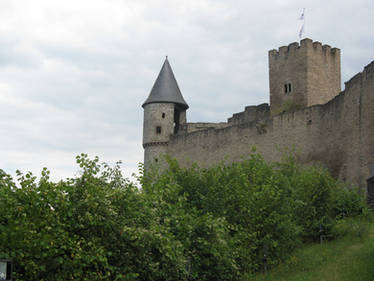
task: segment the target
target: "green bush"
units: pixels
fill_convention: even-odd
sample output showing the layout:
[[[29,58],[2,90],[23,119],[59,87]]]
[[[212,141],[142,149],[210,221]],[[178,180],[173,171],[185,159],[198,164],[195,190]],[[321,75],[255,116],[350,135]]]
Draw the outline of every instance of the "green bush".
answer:
[[[330,237],[337,237],[349,232],[345,222],[350,217],[366,214],[364,198],[352,190],[347,190],[323,169],[311,167],[303,168],[298,166],[292,156],[280,163],[268,163],[257,153],[240,162],[227,165],[222,163],[206,169],[194,165],[182,169],[175,160],[169,159],[169,170],[141,172],[139,178],[140,188],[122,176],[119,163],[112,168],[105,164],[99,164],[98,157],[92,160],[83,154],[76,158],[81,170],[77,177],[55,183],[49,180],[49,171],[44,169],[39,180],[30,173],[18,173],[16,184],[11,177],[0,170],[0,258],[12,258],[15,265],[14,280],[239,280],[242,275],[258,271],[263,267],[265,253],[269,267],[287,258],[302,240],[318,240],[320,234]],[[358,237],[366,231],[363,225],[352,226]]]
[[[332,229],[339,220],[348,217],[352,217],[360,215],[367,211],[366,203],[363,195],[358,192],[358,189],[349,189],[342,183],[332,178],[332,177],[326,169],[319,167],[302,167],[296,164],[296,160],[293,153],[286,153],[283,161],[276,164],[276,168],[283,177],[283,183],[291,198],[290,203],[292,206],[295,222],[302,228],[301,234],[302,240],[311,240],[318,241],[321,235],[327,238],[334,237]]]
[[[1,224],[0,243],[0,254],[4,257],[13,259],[15,266],[15,280],[176,280],[186,275],[183,248],[168,229],[157,223],[157,215],[147,199],[137,188],[122,177],[118,165],[113,169],[106,166],[100,166],[97,159],[89,160],[85,154],[77,159],[82,169],[81,176],[54,184],[48,180],[48,170],[43,170],[39,183],[30,173],[25,175],[19,174],[19,188],[6,176],[2,175],[0,183],[0,220]]]
[[[366,212],[367,206],[365,200],[365,196],[356,189],[349,189],[343,186],[340,186],[333,191],[332,214],[337,220],[342,219],[346,217],[353,217],[362,214]]]
[[[189,168],[180,168],[177,162],[169,159],[170,170],[163,173],[162,178],[179,185],[178,194],[187,198],[186,205],[188,209],[195,209],[204,214],[211,214],[217,218],[224,218],[229,224],[231,229],[230,234],[235,243],[236,259],[240,272],[257,271],[263,264],[264,247],[268,252],[268,264],[275,264],[283,257],[287,256],[290,251],[298,245],[299,240],[298,236],[300,229],[293,220],[292,210],[290,209],[289,198],[282,186],[281,178],[276,170],[264,161],[260,155],[254,154],[241,162],[228,165],[220,164],[208,169],[201,169],[195,165]],[[151,174],[145,182],[149,184],[142,185],[147,190],[158,185],[157,175]],[[168,182],[163,182],[160,186],[161,190]]]
[[[156,212],[160,223],[169,229],[176,239],[183,245],[186,262],[186,280],[235,280],[239,274],[236,258],[237,252],[234,247],[234,242],[229,234],[230,228],[225,218],[212,216],[209,212],[204,212],[190,204],[189,197],[181,185],[175,179],[177,169],[174,167],[173,169],[165,172],[161,175],[154,175],[142,178],[142,187],[146,196]],[[194,172],[189,175],[192,183],[192,177],[197,176],[197,171],[193,170]]]
[[[334,222],[331,215],[332,201],[332,192],[336,187],[336,183],[326,171],[321,169],[312,167],[310,168],[301,170],[292,177],[291,184],[292,196],[294,204],[294,213],[297,224],[302,227],[302,235],[304,239],[309,239],[318,240],[320,235],[328,235]]]

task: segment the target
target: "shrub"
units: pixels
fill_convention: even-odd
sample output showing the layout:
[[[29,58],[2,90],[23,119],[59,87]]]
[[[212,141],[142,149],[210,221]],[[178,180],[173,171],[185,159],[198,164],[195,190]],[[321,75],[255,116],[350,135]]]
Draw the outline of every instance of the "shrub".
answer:
[[[343,186],[339,185],[333,192],[332,197],[333,202],[332,203],[332,216],[336,218],[337,220],[342,219],[346,217],[353,217],[362,214],[366,212],[367,207],[364,194],[360,193],[358,189],[349,189]]]
[[[211,214],[217,218],[224,218],[230,226],[230,234],[235,244],[236,260],[241,272],[257,271],[263,263],[263,249],[267,247],[268,255],[268,264],[274,264],[281,258],[287,256],[290,251],[298,245],[298,238],[299,228],[293,220],[288,197],[281,185],[281,179],[278,173],[256,153],[241,162],[228,165],[220,164],[208,169],[199,168],[195,165],[189,168],[181,168],[175,160],[169,160],[170,169],[157,179],[157,175],[150,174],[145,182],[149,184],[143,185],[146,191],[160,184],[160,179],[165,180],[158,188],[163,188],[171,182],[179,186],[177,193],[186,198],[186,208],[191,210],[195,209],[204,214]]]
[[[280,163],[267,163],[259,154],[253,154],[239,162],[231,164],[222,163],[210,168],[200,168],[195,165],[182,169],[175,160],[168,159],[169,169],[141,172],[139,178],[140,188],[122,176],[119,164],[111,167],[104,163],[99,165],[98,158],[90,159],[84,153],[76,158],[81,170],[77,177],[55,183],[49,180],[49,171],[44,169],[39,180],[30,173],[17,173],[18,186],[8,174],[0,170],[0,258],[12,258],[15,264],[15,280],[225,280],[238,280],[244,274],[261,270],[265,253],[270,266],[288,257],[301,240],[317,240],[321,234],[336,238],[354,229],[358,237],[363,236],[366,228],[364,224],[347,226],[347,218],[364,214],[367,210],[362,196],[352,190],[347,190],[323,169],[312,167],[300,168],[292,156]]]
[[[39,182],[29,172],[25,175],[18,173],[19,188],[11,181],[10,177],[2,174],[0,181],[0,254],[4,257],[14,259],[16,280],[176,280],[185,275],[185,260],[182,247],[169,229],[158,224],[156,214],[144,196],[137,188],[122,177],[118,165],[114,168],[98,165],[98,159],[89,160],[85,154],[76,159],[82,169],[81,176],[56,183],[49,181],[49,172],[45,169]]]

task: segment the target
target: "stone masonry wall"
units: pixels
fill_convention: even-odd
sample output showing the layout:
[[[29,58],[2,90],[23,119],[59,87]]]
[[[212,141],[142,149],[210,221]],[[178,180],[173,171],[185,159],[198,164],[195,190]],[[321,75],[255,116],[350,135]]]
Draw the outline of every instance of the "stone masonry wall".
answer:
[[[281,112],[285,106],[297,105],[303,107],[326,103],[339,93],[341,89],[340,85],[341,81],[340,66],[340,50],[336,48],[332,48],[328,45],[323,45],[319,42],[314,42],[310,39],[306,39],[301,40],[300,45],[296,42],[289,45],[281,47],[277,50],[273,50],[269,51],[269,72],[270,102],[273,115]],[[285,84],[290,83],[292,87],[291,92],[285,92]]]
[[[307,70],[308,72],[307,63],[307,42],[305,39],[301,41],[301,45],[295,42],[287,46],[283,46],[276,50],[269,51],[269,77],[270,103],[272,107],[271,110],[276,113],[281,111],[282,106],[287,102],[291,102],[299,105],[306,106],[307,104]],[[285,94],[284,89],[285,83],[292,83],[292,89],[291,93]]]
[[[285,113],[269,118],[249,120],[245,122],[231,122],[231,126],[219,129],[214,128],[171,136],[167,149],[168,154],[179,160],[183,166],[194,161],[202,166],[208,166],[221,161],[231,162],[239,160],[249,154],[253,146],[269,161],[279,160],[284,149],[295,148],[300,162],[304,164],[319,164],[328,168],[335,177],[361,187],[365,187],[369,172],[369,166],[374,163],[374,61],[360,73],[347,82],[345,90],[325,105],[316,105],[291,113]]]
[[[174,132],[173,122],[174,124],[174,111],[175,105],[172,103],[151,103],[144,106],[143,138],[144,156],[144,162],[146,166],[159,161],[159,155],[164,155],[167,151],[167,145],[169,140],[169,136]],[[157,127],[160,127],[158,132]]]
[[[308,50],[307,59],[308,70],[307,77],[307,105],[309,106],[317,104],[324,104],[336,96],[341,90],[340,51],[338,48],[332,48],[328,45],[323,45],[319,42],[315,42],[307,41],[307,46]]]
[[[244,111],[243,112],[235,113],[232,117],[228,118],[228,124],[231,125],[235,125],[244,123],[249,122],[257,122],[255,121],[266,119],[270,117],[270,109],[269,105],[265,103],[266,104],[261,104],[257,106],[246,106]]]
[[[197,131],[205,130],[210,129],[220,129],[229,126],[229,124],[225,122],[216,123],[202,122],[198,122],[194,123],[188,123],[184,126],[183,131],[189,133]]]

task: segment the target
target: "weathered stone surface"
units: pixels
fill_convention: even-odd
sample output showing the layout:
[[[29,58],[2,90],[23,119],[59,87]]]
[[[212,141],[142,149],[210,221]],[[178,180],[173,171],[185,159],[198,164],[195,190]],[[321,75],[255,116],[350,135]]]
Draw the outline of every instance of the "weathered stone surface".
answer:
[[[270,102],[272,112],[276,114],[281,112],[285,104],[290,103],[303,107],[326,103],[340,92],[341,77],[340,70],[340,50],[327,45],[323,45],[319,42],[314,42],[310,39],[303,39],[299,44],[295,42],[287,46],[280,47],[279,50],[273,50],[269,51],[269,70]],[[289,83],[292,87],[291,92],[285,93],[284,86]]]
[[[309,164],[319,164],[329,169],[334,176],[355,186],[366,189],[366,182],[370,175],[370,168],[374,163],[374,61],[345,84],[345,90],[340,93],[340,51],[305,38],[299,47],[296,43],[269,52],[269,60],[282,60],[282,62],[269,62],[270,72],[271,110],[267,104],[246,107],[244,111],[233,115],[227,122],[217,123],[185,123],[177,134],[173,133],[171,128],[166,130],[162,138],[167,142],[162,151],[179,160],[182,165],[195,162],[203,166],[208,166],[221,161],[236,161],[249,154],[253,146],[269,161],[280,160],[284,149],[295,148],[300,163]],[[303,108],[292,112],[270,115],[274,107],[281,107],[288,97],[283,99],[284,93],[272,90],[277,83],[283,84],[287,77],[291,77],[296,101],[302,104]],[[153,127],[161,108],[145,113],[145,123],[152,119]],[[150,139],[148,130],[155,130],[144,126],[145,140]],[[271,77],[284,70],[283,77]],[[155,155],[160,152],[155,150],[150,154]],[[151,161],[146,157],[144,162]]]

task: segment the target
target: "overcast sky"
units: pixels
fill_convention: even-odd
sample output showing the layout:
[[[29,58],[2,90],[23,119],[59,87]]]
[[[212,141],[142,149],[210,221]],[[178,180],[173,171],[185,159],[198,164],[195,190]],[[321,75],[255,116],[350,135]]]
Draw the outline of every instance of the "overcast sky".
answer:
[[[77,169],[74,156],[84,152],[110,163],[122,160],[125,175],[136,172],[138,163],[143,160],[142,133],[143,103],[150,91],[167,54],[183,96],[190,107],[186,115],[189,122],[204,121],[213,122],[224,121],[235,112],[242,111],[246,105],[269,102],[267,51],[299,40],[298,35],[302,22],[296,19],[301,15],[302,8],[306,8],[306,23],[304,36],[341,49],[342,61],[342,81],[346,81],[374,59],[374,0],[315,0],[311,1],[289,0],[265,0],[259,1],[223,0],[63,0],[0,0],[0,168],[13,175],[16,169],[40,174],[42,167],[50,168],[54,180],[75,176]]]

